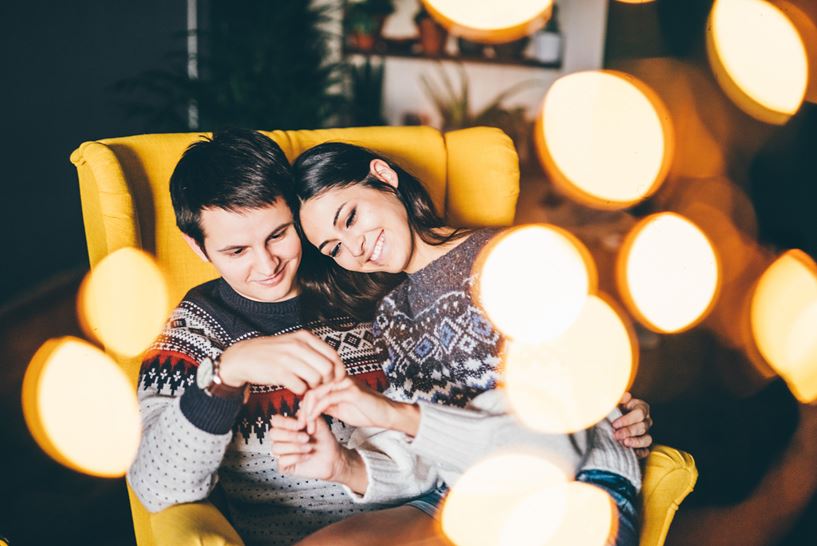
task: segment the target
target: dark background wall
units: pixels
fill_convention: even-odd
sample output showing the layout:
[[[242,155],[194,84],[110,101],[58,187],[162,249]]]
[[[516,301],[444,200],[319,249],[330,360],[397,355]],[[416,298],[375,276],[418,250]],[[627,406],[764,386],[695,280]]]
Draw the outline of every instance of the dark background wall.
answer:
[[[110,88],[116,82],[151,68],[171,67],[166,55],[175,50],[183,50],[186,25],[186,2],[182,0],[80,0],[76,2],[0,2],[0,65],[2,69],[0,104],[2,111],[2,198],[0,202],[0,245],[2,249],[0,293],[0,307],[56,276],[87,267],[77,177],[68,155],[83,141],[145,132],[139,120],[127,119]]]

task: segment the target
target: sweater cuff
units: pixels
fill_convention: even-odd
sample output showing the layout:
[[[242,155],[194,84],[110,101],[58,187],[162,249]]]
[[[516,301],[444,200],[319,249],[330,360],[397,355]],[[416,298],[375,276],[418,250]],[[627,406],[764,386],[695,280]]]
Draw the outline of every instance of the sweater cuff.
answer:
[[[180,409],[183,415],[197,428],[207,433],[220,435],[228,433],[232,428],[243,404],[243,396],[223,398],[208,395],[194,383],[187,388],[180,398]]]
[[[347,486],[342,486],[354,503],[366,504],[371,503],[391,503],[396,501],[415,497],[425,492],[421,487],[412,487],[422,480],[418,480],[414,483],[406,483],[405,474],[401,472],[393,459],[382,453],[361,449],[356,449],[364,461],[368,482],[367,489],[363,495],[353,491]]]
[[[429,460],[433,460],[444,467],[461,470],[468,466],[491,446],[491,432],[485,420],[493,417],[465,410],[420,402],[419,404],[421,416],[417,434],[409,444],[414,453]]]

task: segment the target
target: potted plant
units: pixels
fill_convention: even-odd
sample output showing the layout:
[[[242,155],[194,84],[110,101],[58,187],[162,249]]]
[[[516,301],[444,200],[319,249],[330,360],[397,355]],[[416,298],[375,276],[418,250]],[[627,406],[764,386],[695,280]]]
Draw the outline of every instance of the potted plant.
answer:
[[[206,3],[205,20],[211,22],[198,32],[201,53],[198,58],[199,77],[193,80],[186,75],[187,52],[183,49],[175,53],[178,66],[171,70],[151,70],[119,82],[113,88],[118,102],[130,116],[141,118],[150,131],[210,130],[227,126],[286,129],[300,129],[324,127],[337,123],[337,113],[343,109],[347,99],[337,88],[344,77],[340,63],[326,61],[332,36],[325,28],[331,17],[328,7],[301,0],[254,0],[236,3],[229,0],[212,0]],[[188,114],[191,104],[199,110],[197,123]]]
[[[513,85],[499,94],[486,106],[478,112],[472,112],[470,106],[470,93],[467,75],[461,64],[457,64],[459,84],[457,89],[446,71],[440,67],[439,78],[442,83],[438,84],[425,75],[421,77],[421,82],[426,93],[435,107],[442,121],[442,131],[448,131],[463,128],[483,125],[497,127],[503,130],[513,140],[522,164],[526,164],[532,156],[530,152],[530,144],[532,132],[532,123],[527,117],[525,108],[521,106],[507,107],[502,104],[506,99],[528,87],[543,84],[538,80],[526,80]]]
[[[345,13],[344,24],[346,33],[350,46],[366,51],[372,51],[380,38],[382,28],[386,17],[391,14],[394,10],[391,0],[358,0],[348,2]]]
[[[420,43],[424,54],[431,57],[440,55],[444,49],[448,35],[447,30],[441,25],[429,14],[425,8],[421,5],[413,20],[418,28],[420,36]]]

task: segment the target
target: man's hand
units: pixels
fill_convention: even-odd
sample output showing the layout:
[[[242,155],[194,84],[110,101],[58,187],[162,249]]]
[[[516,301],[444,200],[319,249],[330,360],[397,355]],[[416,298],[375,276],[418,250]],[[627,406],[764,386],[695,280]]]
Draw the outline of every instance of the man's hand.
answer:
[[[340,445],[324,419],[318,419],[313,436],[307,434],[297,419],[276,415],[271,420],[270,439],[272,443],[272,453],[278,457],[278,467],[282,473],[344,484],[359,493],[364,493],[368,484],[368,480],[364,464],[359,454]]]
[[[306,329],[286,334],[261,337],[245,340],[231,346],[221,355],[220,373],[225,385],[238,386],[248,383],[263,385],[280,385],[297,394],[303,394],[310,388],[329,382],[343,379],[346,374],[344,365],[334,349]]]
[[[417,405],[392,401],[384,395],[347,377],[341,381],[325,384],[307,392],[300,406],[299,417],[302,424],[306,426],[307,432],[311,434],[315,424],[324,413],[336,418],[351,426],[360,427],[377,427],[403,432],[411,436],[415,436],[419,427],[420,413]]]
[[[638,459],[648,457],[653,440],[648,432],[654,423],[650,415],[650,409],[649,404],[642,400],[633,398],[627,391],[622,398],[619,405],[623,415],[612,423],[616,440],[624,446],[633,448]]]

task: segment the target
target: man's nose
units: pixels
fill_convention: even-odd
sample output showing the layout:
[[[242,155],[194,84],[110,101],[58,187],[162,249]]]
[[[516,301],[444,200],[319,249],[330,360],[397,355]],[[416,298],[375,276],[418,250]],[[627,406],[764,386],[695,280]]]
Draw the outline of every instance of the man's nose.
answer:
[[[268,276],[274,274],[278,267],[280,260],[276,255],[266,250],[259,252],[256,267],[259,272]]]

